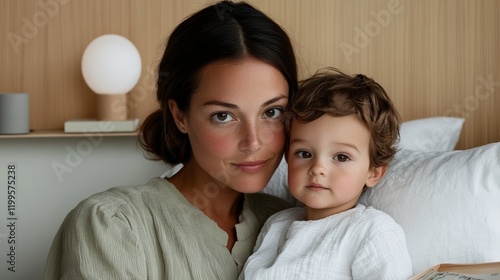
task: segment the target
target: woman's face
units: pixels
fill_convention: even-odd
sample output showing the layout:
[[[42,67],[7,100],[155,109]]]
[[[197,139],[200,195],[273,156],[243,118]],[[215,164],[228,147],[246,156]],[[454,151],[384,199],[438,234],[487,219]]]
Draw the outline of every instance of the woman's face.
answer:
[[[281,73],[269,64],[252,58],[236,61],[220,61],[212,63],[203,68],[197,90],[193,94],[188,112],[179,112],[176,117],[179,128],[188,134],[192,149],[192,157],[187,164],[195,167],[193,176],[197,176],[196,180],[203,184],[211,184],[215,183],[222,188],[228,187],[239,192],[248,193],[258,192],[266,185],[274,172],[281,159],[284,146],[285,135],[282,115],[288,101],[288,83]]]

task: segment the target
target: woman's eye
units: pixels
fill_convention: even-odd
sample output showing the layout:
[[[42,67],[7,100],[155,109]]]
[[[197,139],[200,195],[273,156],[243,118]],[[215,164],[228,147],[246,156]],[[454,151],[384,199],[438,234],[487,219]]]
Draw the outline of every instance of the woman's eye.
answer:
[[[283,110],[279,108],[273,108],[268,110],[264,113],[266,118],[272,118],[277,119],[275,118],[280,118],[283,112]]]
[[[310,153],[306,151],[299,151],[295,153],[299,158],[310,158],[312,156],[311,153]]]
[[[218,112],[220,113],[216,113],[211,116],[211,119],[216,122],[219,122],[223,123],[228,122],[233,120],[233,118],[230,114],[223,112]]]
[[[335,156],[334,155],[334,160],[341,162],[346,162],[350,160],[349,156],[348,156],[344,154],[339,154]]]

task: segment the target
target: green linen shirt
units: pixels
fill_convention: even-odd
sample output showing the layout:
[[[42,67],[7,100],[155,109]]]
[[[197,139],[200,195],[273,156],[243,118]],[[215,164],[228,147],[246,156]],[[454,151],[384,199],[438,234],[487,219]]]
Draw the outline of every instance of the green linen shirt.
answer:
[[[242,212],[236,227],[237,240],[231,252],[226,249],[228,235],[216,223],[187,201],[183,195],[167,180],[160,178],[153,178],[146,185],[114,188],[94,195],[84,200],[67,215],[54,239],[48,257],[45,272],[45,280],[66,279],[121,279],[156,279],[160,280],[207,279],[219,280],[236,279],[246,260],[252,252],[257,236],[264,222],[271,215],[290,206],[284,200],[265,194],[246,194]]]

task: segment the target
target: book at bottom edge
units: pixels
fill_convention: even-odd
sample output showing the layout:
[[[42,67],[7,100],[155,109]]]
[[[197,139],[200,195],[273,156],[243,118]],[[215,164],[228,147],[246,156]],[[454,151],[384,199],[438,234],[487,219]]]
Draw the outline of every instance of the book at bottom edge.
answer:
[[[487,262],[489,263],[466,264],[458,264],[446,263],[437,265],[430,268],[422,272],[409,279],[411,280],[431,280],[435,279],[446,280],[462,279],[475,280],[500,280],[500,262]]]
[[[137,119],[131,119],[127,120],[116,121],[96,120],[69,120],[64,123],[64,133],[96,133],[103,132],[101,133],[118,132],[132,132],[136,131],[138,126],[139,120]]]

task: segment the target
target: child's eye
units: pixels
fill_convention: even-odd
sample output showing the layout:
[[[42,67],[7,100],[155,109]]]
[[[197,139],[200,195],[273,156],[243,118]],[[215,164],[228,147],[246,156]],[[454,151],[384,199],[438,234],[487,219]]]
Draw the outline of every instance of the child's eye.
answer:
[[[335,155],[333,159],[340,162],[346,162],[350,160],[350,157],[348,155],[342,154],[337,154],[339,155]]]
[[[235,119],[228,113],[224,112],[218,112],[213,114],[212,114],[210,118],[215,122],[222,123],[230,122],[231,121]]]
[[[312,156],[311,153],[310,153],[306,151],[297,151],[295,154],[300,158],[310,158]]]
[[[283,109],[279,108],[271,108],[273,109],[266,110],[264,113],[265,117],[267,118],[276,119],[281,117],[283,112]]]

